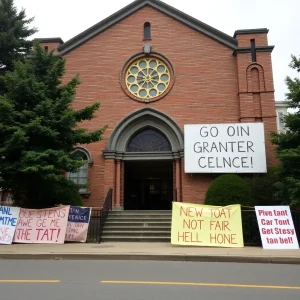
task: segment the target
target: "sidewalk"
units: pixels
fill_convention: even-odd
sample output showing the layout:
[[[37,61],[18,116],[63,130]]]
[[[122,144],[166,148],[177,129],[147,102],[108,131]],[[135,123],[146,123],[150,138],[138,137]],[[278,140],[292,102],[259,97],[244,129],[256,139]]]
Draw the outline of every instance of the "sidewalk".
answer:
[[[213,262],[237,262],[262,263],[300,264],[300,250],[264,250],[258,247],[232,248],[194,247],[176,246],[169,243],[128,243],[124,242],[120,243],[113,243],[89,244],[72,244],[70,243],[61,245],[49,244],[24,244],[0,245],[0,259],[57,259],[106,260],[146,260],[169,261],[190,261]]]

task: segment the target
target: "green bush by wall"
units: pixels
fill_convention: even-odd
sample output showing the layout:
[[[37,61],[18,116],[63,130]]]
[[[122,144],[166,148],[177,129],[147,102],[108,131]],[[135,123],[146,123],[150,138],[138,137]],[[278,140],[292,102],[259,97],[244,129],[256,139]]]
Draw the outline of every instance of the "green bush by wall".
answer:
[[[235,204],[240,204],[246,206],[252,206],[252,193],[251,188],[249,182],[243,179],[235,174],[226,174],[220,176],[214,180],[208,189],[206,194],[205,203],[207,205],[223,206]]]

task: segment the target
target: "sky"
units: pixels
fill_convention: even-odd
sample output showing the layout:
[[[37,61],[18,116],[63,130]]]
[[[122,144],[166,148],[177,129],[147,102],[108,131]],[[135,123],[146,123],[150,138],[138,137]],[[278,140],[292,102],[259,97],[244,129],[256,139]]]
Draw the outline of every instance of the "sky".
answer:
[[[288,66],[291,60],[291,54],[300,57],[300,23],[299,18],[300,4],[300,0],[211,0],[207,1],[199,0],[162,0],[166,3],[219,30],[231,36],[239,29],[269,28],[269,32],[268,37],[269,45],[275,45],[272,55],[273,73],[275,92],[275,101],[281,101],[286,99],[285,95],[288,91],[285,84],[285,76],[298,77],[297,73]],[[95,24],[132,2],[132,0],[86,0],[82,1],[76,0],[53,0],[49,1],[41,0],[14,0],[15,5],[18,9],[25,8],[27,17],[35,17],[35,21],[30,24],[38,28],[39,32],[32,37],[36,38],[61,37],[65,42]]]

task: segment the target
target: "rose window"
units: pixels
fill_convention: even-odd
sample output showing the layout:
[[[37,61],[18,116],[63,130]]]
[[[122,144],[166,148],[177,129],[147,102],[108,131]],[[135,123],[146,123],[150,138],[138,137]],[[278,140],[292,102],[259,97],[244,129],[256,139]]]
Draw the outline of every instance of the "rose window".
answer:
[[[155,98],[159,96],[166,91],[170,84],[170,71],[166,64],[160,60],[156,58],[151,57],[147,58],[144,57],[139,59],[131,64],[127,70],[125,79],[127,88],[130,93],[135,96],[139,98],[146,99],[150,99]]]

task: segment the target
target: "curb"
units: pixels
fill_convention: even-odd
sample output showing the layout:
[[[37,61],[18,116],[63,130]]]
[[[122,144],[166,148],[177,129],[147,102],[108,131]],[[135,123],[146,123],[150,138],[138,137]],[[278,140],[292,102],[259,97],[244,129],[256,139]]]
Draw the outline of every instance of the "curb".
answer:
[[[245,263],[261,263],[284,264],[300,264],[300,257],[287,257],[265,256],[233,256],[229,255],[223,256],[188,255],[180,254],[173,255],[173,254],[168,255],[144,254],[101,254],[57,253],[44,253],[46,254],[38,253],[25,254],[17,253],[12,253],[8,254],[0,254],[0,259],[30,260],[133,260],[164,261],[172,261],[195,262],[222,262]]]

